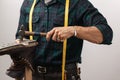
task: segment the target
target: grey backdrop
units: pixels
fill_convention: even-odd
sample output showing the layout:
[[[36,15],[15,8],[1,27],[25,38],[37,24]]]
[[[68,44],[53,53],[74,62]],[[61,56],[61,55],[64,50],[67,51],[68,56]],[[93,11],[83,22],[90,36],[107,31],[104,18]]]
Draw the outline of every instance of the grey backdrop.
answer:
[[[98,45],[85,41],[82,54],[82,59],[83,63],[81,64],[80,64],[82,72],[81,74],[82,80],[120,80],[120,35],[119,37],[120,31],[120,10],[118,9],[120,6],[120,1],[118,0],[90,0],[94,5],[94,6],[98,8],[101,13],[103,13],[106,18],[107,18],[108,22],[112,28],[114,32],[113,44],[109,46],[105,45]],[[19,15],[19,10],[23,0],[1,0],[0,3],[0,45],[4,43],[7,43],[14,40],[15,39],[14,37],[18,23]],[[6,56],[0,56],[0,80],[13,80],[5,74],[6,69],[10,66],[11,62],[11,60],[9,56],[5,55]]]

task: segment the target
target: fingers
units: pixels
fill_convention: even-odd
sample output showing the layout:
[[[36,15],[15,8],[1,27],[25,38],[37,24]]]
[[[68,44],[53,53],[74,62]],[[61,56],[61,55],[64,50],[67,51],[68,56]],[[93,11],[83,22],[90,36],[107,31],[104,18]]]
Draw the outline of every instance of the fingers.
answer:
[[[57,41],[59,41],[60,40],[58,36],[58,30],[55,30],[53,37],[52,35],[52,40]]]
[[[57,40],[57,42],[63,42],[65,40],[62,36],[61,38],[61,33],[58,33]]]
[[[20,39],[16,39],[15,41],[18,45],[20,43]]]
[[[65,38],[60,31],[58,34],[59,42],[63,42],[65,39]]]
[[[55,41],[60,42],[62,42],[66,39],[72,36],[71,33],[71,29],[73,28],[68,27],[70,28],[60,27],[56,27],[54,28],[50,31],[47,33],[46,38],[48,42],[50,39],[50,38]]]
[[[60,31],[61,30],[57,27],[58,28],[53,28],[52,30],[48,32],[46,36],[46,40],[49,41],[50,39],[51,37],[52,39],[53,40],[59,42],[60,42],[61,39],[59,35],[58,35]]]
[[[54,33],[55,31],[55,29],[50,30],[52,31],[47,32],[46,39],[48,42]]]

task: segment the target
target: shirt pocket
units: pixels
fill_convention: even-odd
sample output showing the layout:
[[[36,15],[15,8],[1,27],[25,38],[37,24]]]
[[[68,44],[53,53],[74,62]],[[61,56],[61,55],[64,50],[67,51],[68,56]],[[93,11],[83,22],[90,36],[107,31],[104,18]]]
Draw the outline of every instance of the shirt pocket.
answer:
[[[39,14],[35,13],[34,15],[33,13],[32,20],[33,25],[34,23],[38,23],[40,19],[40,18]],[[26,16],[26,23],[29,23],[29,16],[30,15]]]

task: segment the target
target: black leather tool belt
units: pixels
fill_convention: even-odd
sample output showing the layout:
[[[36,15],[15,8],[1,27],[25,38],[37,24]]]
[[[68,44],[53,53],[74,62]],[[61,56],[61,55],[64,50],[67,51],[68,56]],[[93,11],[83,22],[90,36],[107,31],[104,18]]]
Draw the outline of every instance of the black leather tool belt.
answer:
[[[50,65],[46,66],[42,66],[38,65],[34,67],[34,68],[36,72],[41,74],[42,73],[47,73],[58,72],[62,72],[62,66],[60,65],[55,66],[57,65],[52,65],[48,66]],[[65,69],[67,72],[71,72],[69,71],[74,72],[71,70],[77,71],[77,64],[75,63],[70,63],[72,64],[67,64]]]

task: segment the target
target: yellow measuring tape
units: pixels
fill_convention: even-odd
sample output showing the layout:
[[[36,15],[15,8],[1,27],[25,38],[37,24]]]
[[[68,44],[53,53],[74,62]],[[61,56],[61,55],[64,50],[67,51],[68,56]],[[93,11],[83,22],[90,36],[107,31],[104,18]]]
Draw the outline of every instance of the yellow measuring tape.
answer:
[[[66,79],[65,74],[65,70],[66,56],[66,52],[67,44],[67,40],[68,39],[64,40],[63,45],[63,50],[62,63],[62,80],[65,80]],[[64,23],[64,27],[68,27],[68,23],[69,9],[69,0],[66,0],[65,12]],[[34,0],[34,1],[31,8],[29,16],[29,31],[32,32],[32,18],[33,12],[36,2],[36,0]],[[30,36],[30,40],[33,40],[33,36]]]
[[[30,10],[29,17],[29,31],[32,32],[32,18],[33,12],[36,2],[36,0],[34,0],[34,1]],[[25,69],[25,80],[32,80],[32,73],[31,69],[26,66]],[[33,40],[33,36],[30,36],[30,40]]]
[[[66,52],[67,44],[67,40],[68,39],[64,40],[63,45],[63,50],[62,63],[62,80],[66,80],[65,70],[66,56]],[[68,27],[68,23],[69,9],[69,0],[66,0],[65,12],[64,21],[64,27]]]
[[[34,1],[31,8],[29,15],[29,31],[32,32],[32,17],[34,9],[36,2],[36,0],[34,0]],[[33,36],[30,36],[30,40],[33,40]]]

